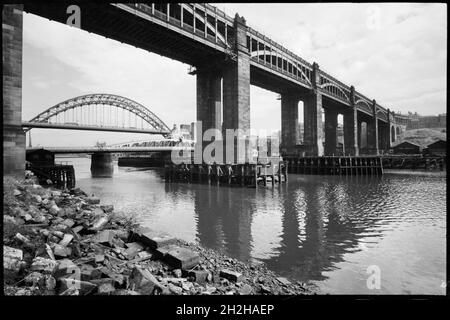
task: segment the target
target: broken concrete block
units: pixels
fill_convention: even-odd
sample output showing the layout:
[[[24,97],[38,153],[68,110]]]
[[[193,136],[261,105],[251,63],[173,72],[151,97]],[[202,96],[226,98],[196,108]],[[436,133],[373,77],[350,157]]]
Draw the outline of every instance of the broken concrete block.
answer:
[[[64,234],[63,238],[59,243],[59,245],[66,246],[71,242],[74,237],[73,235],[69,234],[65,233],[67,234]]]
[[[169,291],[173,294],[180,295],[182,294],[183,290],[182,288],[171,283],[169,283],[168,286]]]
[[[182,270],[180,269],[174,269],[172,272],[176,278],[181,278],[182,276]]]
[[[34,271],[26,276],[24,281],[25,281],[26,284],[32,286],[37,286],[35,285],[42,286],[45,282],[44,276],[42,273]]]
[[[58,264],[58,262],[54,260],[40,257],[35,257],[37,258],[34,258],[32,263],[31,266],[31,270],[33,271],[37,271],[46,273],[50,274],[54,273],[57,268]]]
[[[17,273],[19,272],[23,265],[22,260],[23,262],[23,254],[22,250],[14,248],[7,246],[3,246],[3,261],[4,269],[7,270]]]
[[[226,269],[222,269],[220,272],[220,277],[222,277],[231,281],[237,282],[241,281],[242,275],[241,273],[234,271],[233,271]]]
[[[71,276],[72,278],[80,280],[80,269],[74,262],[69,259],[63,259],[61,260],[60,260],[54,273],[53,272],[54,277],[58,278],[63,277]]]
[[[84,264],[80,266],[80,279],[83,281],[89,281],[94,279],[98,279],[101,277],[101,273],[100,269],[97,269],[92,266],[93,265],[86,264]]]
[[[170,251],[175,249],[179,247],[175,245],[169,245],[167,246],[161,247],[155,250],[155,254],[158,259],[163,259],[166,255]]]
[[[93,217],[97,217],[95,218],[101,217],[105,215],[103,210],[100,208],[94,208],[92,213]]]
[[[80,295],[86,295],[92,292],[97,286],[95,284],[85,281],[81,281],[70,277],[67,277],[58,279],[60,285],[59,292],[61,294],[67,290],[71,290],[70,289],[79,291]]]
[[[92,241],[100,244],[112,247],[113,245],[113,241],[114,235],[115,235],[113,230],[104,230],[96,234],[92,239]]]
[[[59,213],[60,209],[56,204],[53,204],[48,210],[50,214],[55,215],[57,215]]]
[[[70,228],[72,228],[75,224],[74,220],[69,218],[68,218],[63,221],[61,223],[69,227]]]
[[[91,228],[89,229],[96,231],[98,231],[104,228],[107,223],[109,222],[109,218],[106,216],[100,216],[102,217],[98,217],[93,223]]]
[[[188,276],[193,278],[194,281],[200,284],[206,283],[209,273],[207,270],[191,270],[193,271],[189,271]]]
[[[67,247],[59,244],[55,244],[53,248],[53,252],[56,258],[57,257],[67,257],[71,255],[72,251],[70,247]]]
[[[132,272],[130,276],[130,287],[135,290],[143,294],[149,294],[147,295],[153,294],[158,291],[162,291],[162,286],[154,276],[148,270],[135,267]]]
[[[283,277],[278,277],[276,278],[282,285],[286,286],[291,284],[291,283],[287,278]]]
[[[105,258],[104,254],[96,254],[95,257],[95,262],[98,263],[103,263],[105,259]]]
[[[23,243],[29,243],[30,240],[26,237],[19,233],[18,232],[15,236],[15,240],[16,239]]]
[[[133,243],[127,243],[127,249],[125,250],[125,254],[126,258],[130,260],[134,258],[138,253],[144,250],[144,246],[140,243],[136,242],[131,242]]]
[[[114,280],[109,278],[101,278],[103,279],[99,279],[93,280],[90,282],[97,285],[97,293],[99,294],[106,295],[111,294],[115,291]]]
[[[29,213],[26,213],[23,218],[24,218],[25,222],[32,222],[33,218]]]
[[[165,233],[157,232],[146,228],[142,228],[134,233],[133,238],[137,238],[137,242],[138,241],[147,246],[153,249],[158,249],[158,248],[176,243],[176,239]]]
[[[191,269],[199,263],[200,259],[199,254],[189,249],[180,247],[176,247],[171,250],[164,256],[164,260],[170,265],[175,268],[183,269],[184,270]]]
[[[124,275],[112,271],[107,268],[103,268],[102,267],[101,272],[109,278],[113,280],[116,285],[119,286],[119,287],[124,285],[126,281],[126,279]]]
[[[83,228],[83,226],[78,226],[71,229],[76,233],[79,233]]]

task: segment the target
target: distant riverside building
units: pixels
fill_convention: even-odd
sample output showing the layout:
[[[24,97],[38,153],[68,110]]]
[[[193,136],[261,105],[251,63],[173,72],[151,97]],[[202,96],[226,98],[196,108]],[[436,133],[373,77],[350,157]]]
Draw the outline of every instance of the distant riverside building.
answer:
[[[406,130],[420,129],[425,128],[446,128],[446,113],[440,114],[436,116],[422,116],[416,113],[409,112],[408,114],[394,113],[394,118],[396,124],[402,127]]]
[[[180,124],[179,129],[175,123],[171,132],[173,137],[176,138],[181,138],[185,140],[192,140],[193,138],[193,123],[189,124]]]
[[[418,144],[407,141],[405,141],[393,146],[393,150],[394,154],[420,154],[422,151],[422,147],[419,145]]]

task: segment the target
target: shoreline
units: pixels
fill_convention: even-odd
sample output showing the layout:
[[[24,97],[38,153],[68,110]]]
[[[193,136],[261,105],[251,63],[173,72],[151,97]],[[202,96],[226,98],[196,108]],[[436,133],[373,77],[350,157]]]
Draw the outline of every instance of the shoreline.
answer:
[[[404,175],[426,176],[429,177],[446,177],[447,173],[446,174],[446,170],[440,171],[428,171],[422,170],[402,169],[383,169],[383,174]]]
[[[5,176],[3,181],[4,191],[3,219],[4,223],[4,295],[220,295],[305,295],[318,294],[317,287],[282,277],[269,270],[264,263],[245,263],[195,243],[190,243],[160,232],[139,226],[133,218],[114,211],[113,206],[101,204],[101,200],[93,195],[89,196],[78,188],[70,190],[61,190],[41,187],[31,173],[27,171],[25,179],[21,181]]]

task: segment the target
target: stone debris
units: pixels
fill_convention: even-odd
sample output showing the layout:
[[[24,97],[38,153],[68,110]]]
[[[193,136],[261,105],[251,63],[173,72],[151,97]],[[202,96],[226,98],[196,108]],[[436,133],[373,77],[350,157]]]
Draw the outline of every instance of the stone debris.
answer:
[[[174,268],[178,268],[184,270],[190,269],[199,264],[200,258],[199,254],[187,248],[175,247],[167,253],[164,257],[165,261]]]
[[[241,280],[242,276],[242,274],[238,272],[229,270],[227,269],[222,269],[220,272],[220,276],[224,278],[235,282],[239,282]]]
[[[4,270],[13,271],[11,272],[17,273],[19,272],[23,265],[23,251],[19,249],[14,248],[7,246],[3,246],[3,258]]]
[[[277,277],[263,265],[239,261],[198,245],[184,242],[169,235],[139,226],[133,218],[116,213],[113,205],[100,205],[100,198],[88,195],[78,188],[66,190],[45,189],[36,184],[32,175],[24,182],[13,182],[8,189],[11,195],[4,207],[4,253],[5,295],[152,295],[156,294],[183,295],[312,294],[305,283],[292,283],[284,277]]]

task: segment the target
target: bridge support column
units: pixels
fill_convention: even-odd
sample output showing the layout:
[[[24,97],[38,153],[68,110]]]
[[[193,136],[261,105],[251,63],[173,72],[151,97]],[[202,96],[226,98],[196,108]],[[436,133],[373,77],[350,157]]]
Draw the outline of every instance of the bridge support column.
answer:
[[[197,121],[201,123],[202,128],[201,132],[201,136],[197,137],[197,143],[201,144],[202,146],[201,150],[203,151],[205,146],[211,142],[204,143],[202,139],[205,132],[209,129],[218,129],[221,133],[222,121],[222,108],[221,85],[221,75],[216,71],[199,68],[197,72]]]
[[[337,120],[338,114],[332,110],[329,110],[325,109],[325,143],[324,154],[329,156],[334,155],[336,154],[337,144],[337,126],[338,122]]]
[[[357,119],[357,138],[358,148],[358,152],[363,152],[361,151],[362,147],[362,121],[359,119]]]
[[[92,177],[112,177],[113,175],[114,170],[113,161],[113,157],[112,153],[93,153],[91,156],[91,173]]]
[[[323,142],[324,135],[322,121],[322,95],[318,87],[319,79],[319,67],[317,63],[313,63],[313,91],[304,99],[304,137],[305,151],[307,156],[323,156],[324,153]]]
[[[295,153],[296,146],[299,140],[299,131],[298,110],[298,106],[299,98],[292,95],[286,94],[281,94],[281,134],[282,146],[281,146],[283,154],[291,154]]]
[[[355,90],[353,86],[351,86],[350,91],[350,105],[351,109],[348,112],[344,113],[344,151],[346,155],[359,156],[359,150],[358,135],[360,131],[358,128],[357,109],[355,103],[355,99],[354,92]]]
[[[387,123],[381,123],[381,122],[378,124],[379,128],[379,150],[382,150],[383,153],[385,153],[389,150],[390,146],[390,125]]]
[[[250,56],[247,47],[247,40],[246,36],[247,30],[245,19],[236,15],[234,22],[235,32],[234,36],[236,43],[236,61],[231,62],[225,66],[223,74],[223,129],[241,130],[239,137],[233,141],[234,159],[224,158],[230,162],[236,163],[238,161],[238,139],[243,139],[245,135],[249,135],[250,125]],[[246,161],[248,161],[249,151],[246,146],[244,151],[245,155],[240,154],[239,157],[242,160],[244,156]],[[224,133],[224,139],[225,143],[232,143],[226,141],[226,136]]]
[[[21,126],[22,116],[22,74],[23,22],[23,5],[18,4],[12,5],[4,5],[2,12],[2,42],[3,64],[3,169],[4,175],[8,175],[23,176],[25,168],[25,134]]]
[[[378,130],[378,120],[376,106],[376,102],[377,101],[373,100],[372,109],[373,107],[373,115],[371,119],[367,124],[367,128],[368,134],[367,132],[368,148],[370,153],[377,155],[379,154]]]

